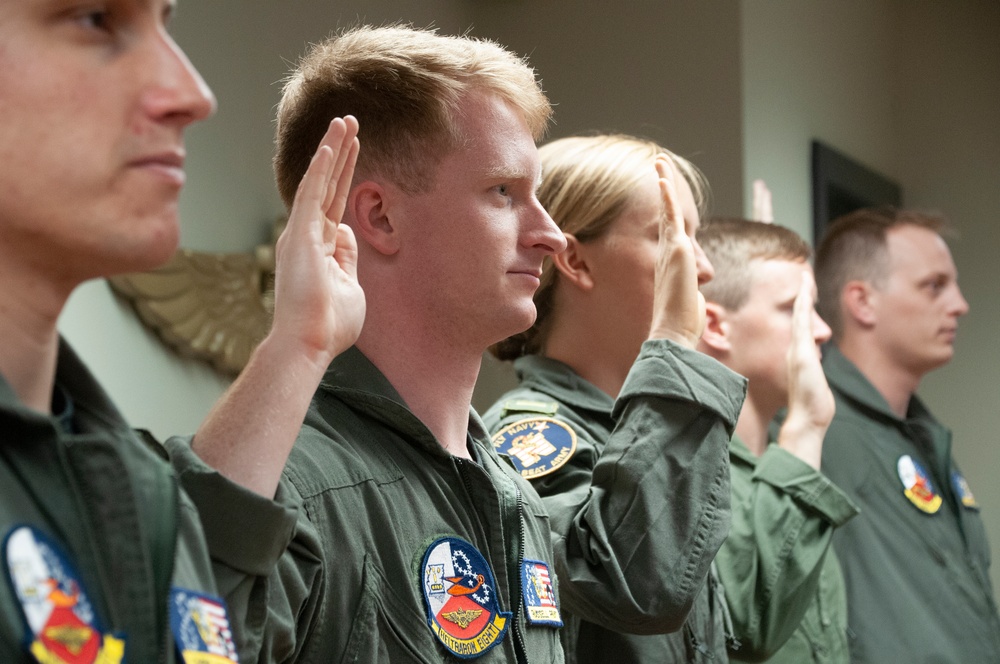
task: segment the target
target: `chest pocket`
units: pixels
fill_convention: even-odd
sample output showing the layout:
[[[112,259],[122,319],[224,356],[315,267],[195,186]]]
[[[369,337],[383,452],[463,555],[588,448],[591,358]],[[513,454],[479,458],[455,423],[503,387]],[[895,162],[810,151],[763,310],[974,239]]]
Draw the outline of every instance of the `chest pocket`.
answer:
[[[344,664],[397,663],[433,664],[441,660],[432,654],[440,653],[440,648],[430,631],[426,617],[412,608],[409,600],[400,597],[370,559],[366,558],[364,565],[364,575],[361,601],[354,619],[343,660]]]

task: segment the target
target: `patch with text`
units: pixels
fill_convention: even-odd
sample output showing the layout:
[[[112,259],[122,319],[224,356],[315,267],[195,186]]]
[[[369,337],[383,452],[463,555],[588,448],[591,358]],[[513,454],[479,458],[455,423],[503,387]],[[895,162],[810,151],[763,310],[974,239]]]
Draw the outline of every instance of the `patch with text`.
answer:
[[[434,540],[423,555],[421,585],[427,609],[428,623],[436,638],[453,654],[464,659],[479,657],[502,641],[508,629],[511,613],[500,610],[493,573],[487,561],[473,545],[457,537],[446,537]]]
[[[527,619],[529,624],[550,625],[559,627],[563,626],[548,565],[545,562],[525,559],[522,564],[522,590]]]
[[[577,436],[571,427],[563,422],[549,417],[536,417],[517,421],[503,428],[493,436],[492,441],[495,450],[511,459],[516,470],[525,478],[530,480],[553,472],[567,463],[577,449]]]

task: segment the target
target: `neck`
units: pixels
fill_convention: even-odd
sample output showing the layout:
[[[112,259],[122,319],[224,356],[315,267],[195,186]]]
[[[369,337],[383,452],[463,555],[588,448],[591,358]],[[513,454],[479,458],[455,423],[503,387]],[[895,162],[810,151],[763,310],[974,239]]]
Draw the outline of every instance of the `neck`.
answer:
[[[759,399],[755,399],[752,391],[748,391],[737,422],[735,433],[754,455],[761,456],[766,449],[769,442],[768,428],[778,409],[774,407],[763,405]]]
[[[596,327],[589,325],[584,321],[571,320],[568,310],[566,316],[553,316],[552,324],[545,344],[544,355],[568,365],[580,376],[614,399],[617,398],[632,366],[638,356],[639,347],[630,348],[619,340],[605,341]],[[592,330],[593,334],[581,334],[579,330]]]
[[[14,257],[3,254],[0,258],[0,279],[4,285],[0,292],[0,339],[4,340],[0,348],[0,373],[11,386],[20,401],[31,409],[48,414],[51,410],[51,398],[54,384],[58,351],[58,318],[72,290],[71,286],[60,288],[45,276],[37,277]]]
[[[387,378],[413,413],[432,433],[444,449],[455,456],[470,458],[467,439],[471,401],[485,345],[481,348],[458,348],[436,328],[402,324],[399,316],[381,316],[369,306],[364,327],[357,343],[358,348]]]
[[[876,345],[863,338],[846,336],[837,345],[843,355],[853,363],[884,398],[895,415],[901,419],[905,419],[911,398],[918,388],[922,376],[913,373],[898,365],[879,351]]]

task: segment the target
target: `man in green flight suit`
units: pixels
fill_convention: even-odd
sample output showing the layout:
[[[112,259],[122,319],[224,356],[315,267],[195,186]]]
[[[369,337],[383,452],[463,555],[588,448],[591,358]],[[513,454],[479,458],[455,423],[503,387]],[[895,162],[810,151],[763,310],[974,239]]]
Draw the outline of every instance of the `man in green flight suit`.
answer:
[[[832,222],[817,252],[816,267],[820,312],[833,329],[833,345],[825,352],[823,366],[836,400],[836,413],[823,447],[822,470],[860,506],[862,514],[837,532],[833,542],[843,568],[847,590],[852,662],[1000,662],[1000,623],[989,577],[990,551],[978,504],[951,454],[951,433],[935,419],[915,393],[924,375],[950,361],[959,318],[969,310],[957,283],[957,270],[941,234],[947,228],[943,218],[913,211],[882,208],[857,211]]]
[[[147,446],[133,433],[94,378],[58,332],[58,318],[72,292],[86,280],[159,266],[176,250],[179,232],[177,201],[184,179],[183,130],[214,112],[211,92],[166,31],[172,1],[101,3],[68,1],[6,0],[0,6],[0,208],[0,522],[0,656],[3,664],[119,663],[234,662],[237,658],[225,605],[218,599],[205,542],[217,534],[203,533],[197,514],[156,446]],[[358,301],[323,279],[333,265],[346,268],[348,294],[360,293],[344,248],[353,244],[348,233],[325,233],[323,201],[340,189],[355,131],[339,119],[324,143],[311,178],[294,207],[281,242],[274,330],[200,429],[198,441],[276,444],[294,439],[321,373],[307,366],[325,361],[353,342],[361,323]],[[293,511],[270,504],[253,528],[262,541],[287,538],[295,524]],[[261,569],[273,568],[277,554],[259,556]],[[337,303],[353,313],[342,317]]]
[[[675,561],[647,556],[630,566],[629,551],[644,553],[650,544],[633,536],[647,509],[662,511],[666,497],[643,484],[653,473],[645,459],[629,457],[605,466],[615,479],[595,477],[592,496],[562,510],[547,509],[530,485],[497,456],[470,400],[485,348],[533,324],[536,312],[532,299],[545,258],[562,250],[566,242],[535,196],[541,170],[535,141],[546,128],[551,109],[532,72],[521,59],[491,42],[398,27],[350,29],[311,48],[286,85],[278,116],[276,170],[282,196],[289,202],[308,159],[305,149],[334,115],[351,113],[360,121],[362,147],[344,218],[359,238],[358,276],[367,298],[367,318],[356,346],[331,363],[294,448],[282,476],[280,463],[271,464],[273,488],[260,497],[301,507],[298,527],[274,574],[260,575],[253,556],[254,542],[233,531],[233,549],[246,552],[216,566],[248,649],[259,653],[259,661],[444,662],[479,656],[483,661],[556,662],[563,660],[557,629],[563,624],[561,601],[589,598],[592,615],[612,624],[628,623],[649,631],[680,626],[728,526],[728,472],[723,452],[743,394],[741,381],[720,367],[713,396],[667,393],[660,384],[685,384],[690,362],[710,362],[693,352],[681,359],[666,343],[648,356],[649,377],[636,385],[635,409],[664,402],[648,421],[675,431],[686,447],[708,449],[717,501],[699,493],[705,525],[690,541],[693,563],[677,578],[659,573]],[[245,473],[230,455],[198,452],[221,476],[176,444],[172,449],[186,477],[206,480],[200,509],[215,507],[221,521],[228,514],[253,513],[254,505],[240,489]],[[670,275],[677,283],[661,304],[672,323],[663,325],[664,334],[684,335],[697,325],[697,293],[690,245],[668,235]],[[580,519],[579,540],[551,542],[550,522],[570,519]],[[657,458],[661,445],[643,452]]]
[[[793,231],[773,224],[739,219],[716,219],[703,226],[697,237],[715,268],[715,278],[701,288],[706,300],[706,326],[698,348],[748,379],[748,391],[730,447],[733,502],[733,527],[716,560],[740,645],[730,653],[730,659],[805,664],[809,662],[845,664],[849,659],[847,640],[847,611],[843,578],[830,544],[834,531],[858,512],[849,499],[818,470],[824,435],[834,413],[834,402],[820,365],[819,345],[830,339],[830,329],[813,310],[814,286],[808,245]],[[788,413],[774,443],[769,445],[768,426],[779,410],[787,407]]]
[[[728,430],[742,402],[743,379],[695,349],[704,315],[703,302],[694,285],[712,277],[712,268],[694,238],[700,221],[698,205],[703,190],[693,166],[651,142],[617,134],[558,139],[542,147],[543,180],[538,195],[567,237],[567,248],[548,265],[536,298],[540,316],[535,326],[491,349],[500,359],[513,359],[522,383],[492,406],[484,417],[494,435],[493,443],[537,489],[550,513],[557,547],[580,552],[578,561],[559,574],[567,611],[573,617],[562,635],[569,662],[701,662],[726,660],[726,637],[731,634],[725,599],[713,573],[705,574],[729,527]],[[636,570],[671,589],[694,589],[694,603],[683,624],[661,625],[631,619],[633,597],[614,593],[614,584],[599,594],[585,584],[599,562],[613,557],[623,576]],[[566,510],[567,506],[585,505],[598,492],[607,492],[611,506],[631,500],[627,519],[616,522],[593,510]],[[680,240],[692,253],[686,282],[671,270],[671,251]],[[713,423],[693,405],[711,408],[727,425],[705,439],[705,426]],[[666,305],[675,297],[690,297],[687,309],[672,309]],[[637,480],[636,490],[620,491]],[[665,594],[650,601],[669,602]]]

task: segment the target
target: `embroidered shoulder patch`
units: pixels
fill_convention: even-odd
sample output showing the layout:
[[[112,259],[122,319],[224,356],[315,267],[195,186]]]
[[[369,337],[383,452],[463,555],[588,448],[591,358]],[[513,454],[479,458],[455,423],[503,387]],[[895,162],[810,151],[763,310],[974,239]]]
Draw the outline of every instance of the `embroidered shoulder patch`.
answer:
[[[977,510],[979,509],[979,505],[974,496],[965,478],[956,470],[951,473],[952,483],[957,496],[963,505],[967,508]]]
[[[493,572],[484,557],[472,544],[456,537],[443,537],[432,542],[424,554],[421,568],[423,577],[421,585],[427,609],[429,627],[440,642],[453,654],[464,659],[479,657],[504,640],[512,613],[500,609]]]
[[[238,657],[224,601],[218,597],[182,588],[172,587],[170,594],[170,625],[178,648],[185,664],[238,664]]]
[[[936,493],[932,482],[928,474],[921,464],[908,455],[902,455],[897,462],[898,474],[904,488],[904,494],[917,508],[926,513],[933,514],[939,510],[942,502],[941,496]]]
[[[522,591],[528,624],[550,625],[559,627],[563,626],[560,613],[557,604],[554,588],[549,571],[549,566],[545,562],[525,559],[522,564]]]
[[[7,535],[3,544],[5,567],[29,631],[26,647],[36,660],[45,664],[120,664],[124,655],[125,640],[105,632],[76,570],[59,546],[38,529],[23,525],[14,527]]]
[[[503,428],[493,436],[492,442],[496,451],[511,458],[515,468],[523,477],[530,480],[549,474],[564,465],[573,455],[577,446],[577,436],[571,427],[563,422],[549,417],[538,417],[520,420]]]
[[[530,413],[536,413],[551,416],[555,415],[559,408],[559,403],[552,401],[545,401],[525,399],[514,399],[503,402],[501,417],[505,417],[511,413],[523,412]]]

